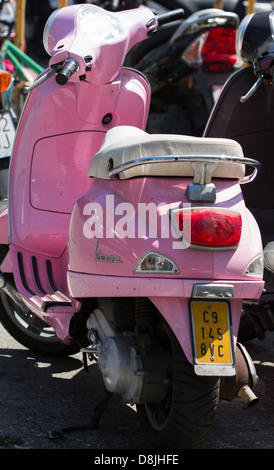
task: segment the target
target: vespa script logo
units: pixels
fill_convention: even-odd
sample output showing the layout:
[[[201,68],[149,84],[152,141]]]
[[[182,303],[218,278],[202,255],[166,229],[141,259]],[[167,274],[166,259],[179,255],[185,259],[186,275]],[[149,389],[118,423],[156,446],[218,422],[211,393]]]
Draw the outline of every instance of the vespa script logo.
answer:
[[[99,261],[111,263],[122,263],[122,262],[119,256],[115,256],[111,254],[104,254],[99,247],[99,243],[97,241],[95,248],[95,256],[94,260],[97,261]]]

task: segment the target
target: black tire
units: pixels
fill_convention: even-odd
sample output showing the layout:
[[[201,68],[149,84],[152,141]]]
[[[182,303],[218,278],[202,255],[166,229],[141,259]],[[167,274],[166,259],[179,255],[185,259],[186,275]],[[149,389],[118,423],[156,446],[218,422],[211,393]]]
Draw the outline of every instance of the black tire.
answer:
[[[0,322],[10,335],[17,341],[25,347],[39,354],[46,356],[62,357],[77,353],[79,350],[79,345],[74,343],[74,344],[67,346],[59,340],[54,331],[49,325],[35,316],[30,310],[28,314],[25,314],[15,302],[2,290],[0,298]]]
[[[147,403],[143,405],[137,405],[137,412],[141,427],[147,440],[152,444],[154,448],[175,449],[187,449],[199,447],[208,435],[214,422],[219,396],[219,377],[196,376],[193,366],[188,362],[182,349],[174,336],[170,331],[170,346],[172,353],[172,369],[170,372],[170,387],[163,401],[159,403]]]

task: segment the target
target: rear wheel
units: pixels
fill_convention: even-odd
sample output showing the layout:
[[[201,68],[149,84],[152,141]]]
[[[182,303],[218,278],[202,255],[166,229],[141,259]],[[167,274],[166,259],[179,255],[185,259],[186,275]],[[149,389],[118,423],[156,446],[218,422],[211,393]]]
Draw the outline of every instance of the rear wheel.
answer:
[[[219,378],[198,376],[194,373],[193,366],[188,362],[182,349],[172,332],[169,329],[169,346],[172,353],[172,362],[169,373],[170,385],[164,399],[158,403],[147,403],[143,405],[137,405],[137,412],[142,429],[147,439],[155,448],[168,448],[179,449],[196,448],[203,442],[208,435],[213,424],[218,403],[219,393]]]

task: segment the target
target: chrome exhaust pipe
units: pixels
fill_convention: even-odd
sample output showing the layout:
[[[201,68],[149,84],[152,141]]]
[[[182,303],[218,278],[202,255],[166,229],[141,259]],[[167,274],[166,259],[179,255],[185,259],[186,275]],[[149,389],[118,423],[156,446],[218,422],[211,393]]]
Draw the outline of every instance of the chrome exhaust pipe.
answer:
[[[238,357],[238,367],[237,364],[237,354],[236,357],[236,369],[238,372],[238,388],[237,386],[238,396],[244,400],[247,405],[247,407],[251,407],[258,403],[259,399],[252,390],[258,382],[258,378],[254,364],[249,354],[246,349],[241,343],[237,343]]]
[[[236,353],[236,375],[232,377],[221,377],[220,388],[220,398],[226,400],[232,400],[236,397],[242,398],[248,407],[252,407],[258,403],[259,399],[252,390],[255,386],[257,384],[258,378],[255,367],[250,356],[245,347],[241,344],[237,342]]]
[[[242,398],[247,405],[247,407],[251,407],[258,403],[259,399],[250,388],[248,385],[244,385],[240,390],[239,389],[238,396]]]

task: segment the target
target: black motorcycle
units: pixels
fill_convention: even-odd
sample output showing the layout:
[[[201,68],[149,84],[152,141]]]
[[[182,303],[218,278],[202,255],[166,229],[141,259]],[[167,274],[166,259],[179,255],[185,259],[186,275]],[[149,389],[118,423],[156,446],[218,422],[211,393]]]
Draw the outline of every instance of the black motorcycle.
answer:
[[[243,314],[240,332],[240,342],[255,337],[263,339],[266,331],[274,329],[274,200],[272,196],[274,184],[274,168],[272,159],[274,135],[274,43],[273,36],[274,12],[252,14],[245,17],[239,28],[237,36],[237,48],[243,59],[249,66],[243,68],[228,80],[212,112],[205,131],[205,137],[218,137],[234,139],[241,144],[245,156],[260,161],[262,167],[258,177],[252,184],[252,189],[243,184],[242,189],[247,206],[257,221],[261,232],[264,249],[264,271],[265,289],[259,301],[255,302],[245,301],[243,307]],[[254,265],[254,275],[257,269]]]

